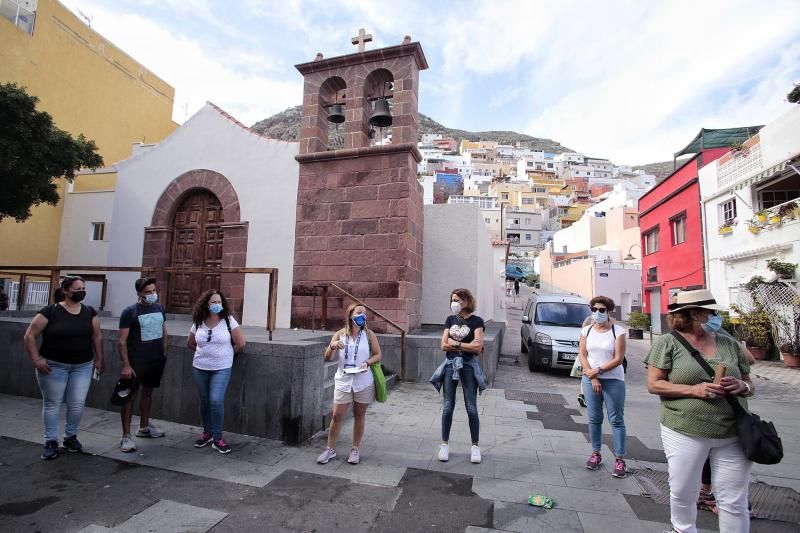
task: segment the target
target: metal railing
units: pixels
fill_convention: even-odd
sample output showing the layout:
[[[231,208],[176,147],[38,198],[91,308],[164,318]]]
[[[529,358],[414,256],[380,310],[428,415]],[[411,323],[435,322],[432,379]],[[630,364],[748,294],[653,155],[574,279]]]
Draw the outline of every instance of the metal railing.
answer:
[[[49,272],[50,288],[59,286],[61,279],[61,271],[79,275],[83,272],[126,272],[139,273],[145,276],[157,277],[156,274],[171,274],[175,273],[190,274],[265,274],[269,276],[267,285],[268,289],[268,305],[267,320],[265,329],[269,332],[269,340],[272,340],[272,336],[275,329],[278,280],[278,268],[250,268],[228,267],[211,268],[193,267],[128,267],[108,266],[14,265],[0,265],[0,272],[6,275],[14,275],[19,276],[18,302],[25,302],[25,296],[28,284],[27,276],[36,277],[47,277],[40,272]],[[54,291],[50,290],[48,299],[49,303],[54,303]],[[102,300],[105,304],[105,285]]]
[[[388,324],[400,331],[400,341],[401,345],[400,362],[400,379],[405,381],[406,353],[406,339],[407,331],[403,328],[364,302],[341,287],[334,283],[319,283],[313,286],[312,299],[312,331],[316,330],[316,306],[317,288],[322,289],[321,300],[321,325],[322,329],[327,329],[327,308],[328,288],[334,288],[348,298],[361,305]]]

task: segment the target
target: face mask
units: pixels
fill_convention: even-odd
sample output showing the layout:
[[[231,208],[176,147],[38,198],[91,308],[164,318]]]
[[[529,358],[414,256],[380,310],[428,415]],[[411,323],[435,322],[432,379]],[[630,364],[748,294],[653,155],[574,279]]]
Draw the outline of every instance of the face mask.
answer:
[[[592,313],[592,318],[595,322],[600,323],[604,323],[608,321],[608,312],[603,312],[597,311]]]
[[[150,305],[154,304],[157,300],[158,297],[156,293],[152,294],[145,295],[144,299],[147,304]]]
[[[86,294],[85,290],[80,290],[82,291],[77,291],[73,292],[69,295],[71,300],[76,303],[81,301],[85,298]]]
[[[710,315],[707,322],[701,324],[703,330],[707,333],[715,333],[720,330],[722,326],[723,320],[722,316],[718,315]]]
[[[357,314],[359,315],[354,315],[352,319],[355,324],[360,328],[364,327],[366,323],[366,315],[362,314]]]
[[[453,314],[459,314],[462,308],[461,303],[453,301],[455,302],[451,302],[451,303],[450,307]]]
[[[222,312],[223,308],[222,304],[210,304],[209,307],[209,311],[214,314],[218,314]]]

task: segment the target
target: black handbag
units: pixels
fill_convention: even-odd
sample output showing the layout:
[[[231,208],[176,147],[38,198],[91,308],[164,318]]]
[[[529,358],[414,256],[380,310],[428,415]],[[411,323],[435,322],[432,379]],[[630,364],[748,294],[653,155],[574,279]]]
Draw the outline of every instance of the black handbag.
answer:
[[[735,413],[738,439],[745,456],[750,460],[756,463],[768,465],[780,463],[783,457],[783,446],[773,423],[762,419],[756,414],[747,412],[734,397],[726,396]],[[714,378],[714,371],[700,353],[687,342],[685,338],[675,331],[670,332],[693,357],[710,377]]]

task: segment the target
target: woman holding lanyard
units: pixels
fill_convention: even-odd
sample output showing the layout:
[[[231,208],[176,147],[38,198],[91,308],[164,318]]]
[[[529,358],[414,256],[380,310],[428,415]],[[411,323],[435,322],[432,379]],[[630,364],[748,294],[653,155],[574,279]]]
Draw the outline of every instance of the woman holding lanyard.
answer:
[[[345,327],[334,334],[324,353],[325,361],[330,360],[338,353],[338,368],[334,378],[335,383],[332,419],[327,439],[327,445],[318,458],[318,463],[325,464],[337,456],[335,446],[343,420],[351,403],[353,403],[354,423],[352,447],[347,461],[354,465],[360,463],[360,445],[365,427],[365,419],[367,408],[375,399],[375,387],[370,365],[381,360],[381,350],[376,336],[366,325],[366,308],[359,304],[353,304],[348,307],[345,317]]]
[[[609,421],[612,427],[615,460],[612,472],[613,477],[624,478],[627,474],[626,465],[624,460],[626,440],[626,429],[624,421],[624,404],[626,395],[625,376],[623,367],[626,345],[625,329],[609,321],[609,314],[616,307],[612,299],[602,296],[597,296],[590,301],[593,323],[582,329],[579,346],[579,356],[583,370],[582,386],[588,412],[590,437],[592,452],[585,466],[591,470],[598,470],[602,462],[600,451],[602,444],[603,404],[606,404]]]

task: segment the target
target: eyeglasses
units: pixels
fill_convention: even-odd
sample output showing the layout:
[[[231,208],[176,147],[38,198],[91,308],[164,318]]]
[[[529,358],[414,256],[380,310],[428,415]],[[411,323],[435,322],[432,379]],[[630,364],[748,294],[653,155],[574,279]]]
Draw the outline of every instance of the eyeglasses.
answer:
[[[206,342],[209,343],[211,339],[212,335],[212,330],[210,329],[208,329],[207,334],[207,338]]]
[[[592,307],[591,310],[593,312],[605,312],[608,310],[605,308]]]

